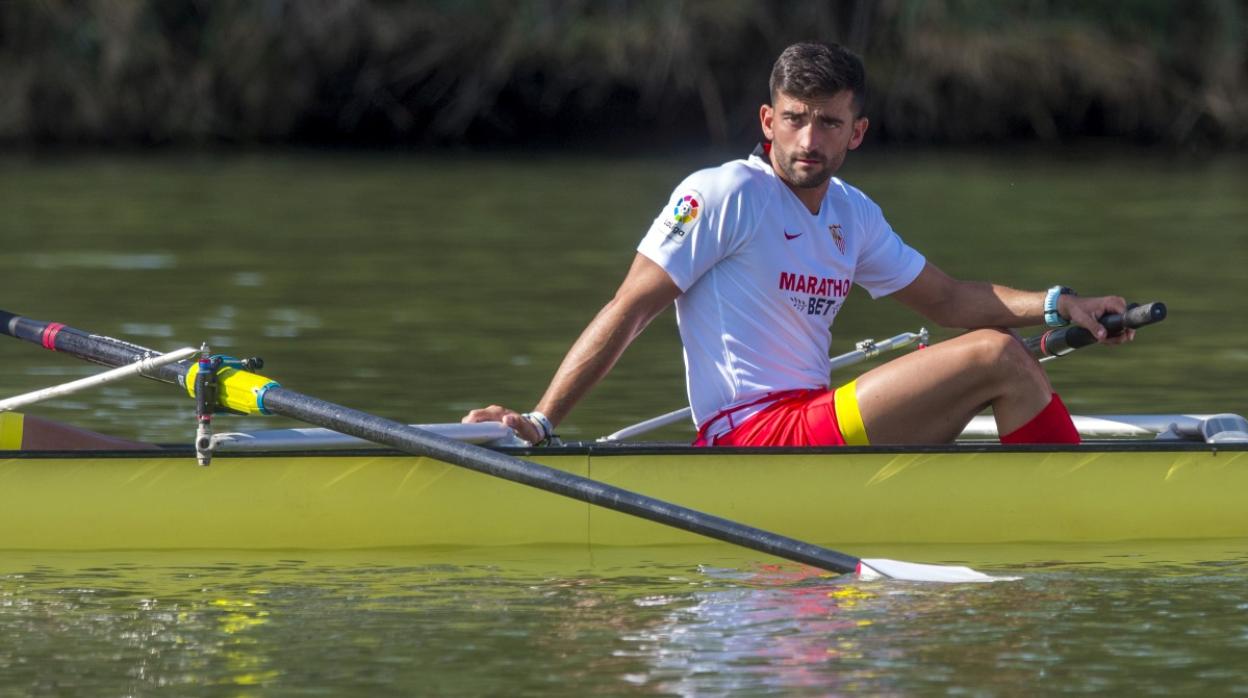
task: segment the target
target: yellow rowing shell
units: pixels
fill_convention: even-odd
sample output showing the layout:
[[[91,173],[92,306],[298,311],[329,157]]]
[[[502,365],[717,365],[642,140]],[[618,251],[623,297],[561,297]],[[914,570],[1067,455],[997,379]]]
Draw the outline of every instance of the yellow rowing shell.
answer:
[[[531,460],[746,524],[822,545],[1052,542],[1248,538],[1248,447],[1140,443],[1053,450],[993,446],[914,449],[849,448],[822,452],[729,451],[625,447],[516,451]],[[311,549],[524,545],[647,546],[696,543],[704,538],[429,459],[382,452],[220,455],[207,467],[196,466],[191,452],[48,454],[0,451],[0,550]]]

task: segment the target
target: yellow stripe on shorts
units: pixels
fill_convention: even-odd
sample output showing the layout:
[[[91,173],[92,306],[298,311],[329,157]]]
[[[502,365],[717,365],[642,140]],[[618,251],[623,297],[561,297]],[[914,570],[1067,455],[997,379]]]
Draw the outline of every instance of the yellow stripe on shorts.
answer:
[[[20,450],[22,446],[24,418],[23,414],[11,412],[0,412],[0,450]]]
[[[856,379],[838,388],[834,394],[834,400],[836,415],[841,433],[847,445],[863,446],[870,445],[860,412],[856,392]]]

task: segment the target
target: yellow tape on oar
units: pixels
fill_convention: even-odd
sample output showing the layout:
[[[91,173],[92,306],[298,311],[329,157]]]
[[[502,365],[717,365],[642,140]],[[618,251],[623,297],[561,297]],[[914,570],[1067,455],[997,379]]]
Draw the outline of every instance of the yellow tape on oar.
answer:
[[[221,366],[217,371],[218,405],[239,414],[269,414],[264,405],[264,395],[270,389],[280,387],[278,383],[260,375],[228,366]],[[185,377],[185,386],[189,395],[195,399],[195,378],[199,371],[199,363],[194,363],[189,367]]]

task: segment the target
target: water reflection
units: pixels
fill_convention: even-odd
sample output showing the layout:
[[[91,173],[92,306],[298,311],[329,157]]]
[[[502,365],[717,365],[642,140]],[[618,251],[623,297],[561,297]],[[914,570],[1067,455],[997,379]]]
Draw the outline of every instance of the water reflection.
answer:
[[[693,546],[670,550],[589,552],[573,548],[426,550],[335,553],[7,553],[0,564],[0,678],[6,687],[90,695],[143,692],[162,686],[189,693],[211,686],[284,692],[328,690],[336,695],[623,693],[678,695],[976,692],[1141,692],[1161,687],[1217,693],[1245,683],[1248,672],[1236,658],[1248,650],[1248,601],[1243,589],[1248,555],[1207,561],[1165,561],[1152,552],[1133,562],[1104,560],[1097,550],[1083,551],[1084,565],[1040,564],[1044,551],[1031,548],[1031,563],[998,571],[1024,569],[1024,581],[983,585],[934,585],[854,581],[791,565],[766,565],[722,546]]]
[[[754,577],[745,588],[696,593],[693,604],[683,604],[669,615],[665,624],[635,636],[640,648],[653,648],[650,653],[651,671],[643,679],[667,692],[685,695],[770,691],[822,693],[886,688],[878,682],[883,675],[873,667],[853,667],[853,663],[864,658],[860,629],[871,626],[880,609],[880,591],[871,585],[844,580],[837,581],[796,568],[772,568]]]

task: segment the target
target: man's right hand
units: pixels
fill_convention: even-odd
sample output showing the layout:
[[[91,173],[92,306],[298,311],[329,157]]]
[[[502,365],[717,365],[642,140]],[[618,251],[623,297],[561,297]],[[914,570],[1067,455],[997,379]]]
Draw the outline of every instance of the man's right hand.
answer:
[[[461,419],[461,423],[494,422],[500,422],[511,428],[520,438],[530,443],[535,443],[541,440],[542,435],[535,425],[524,418],[516,411],[497,405],[492,405],[488,407],[472,410]]]

